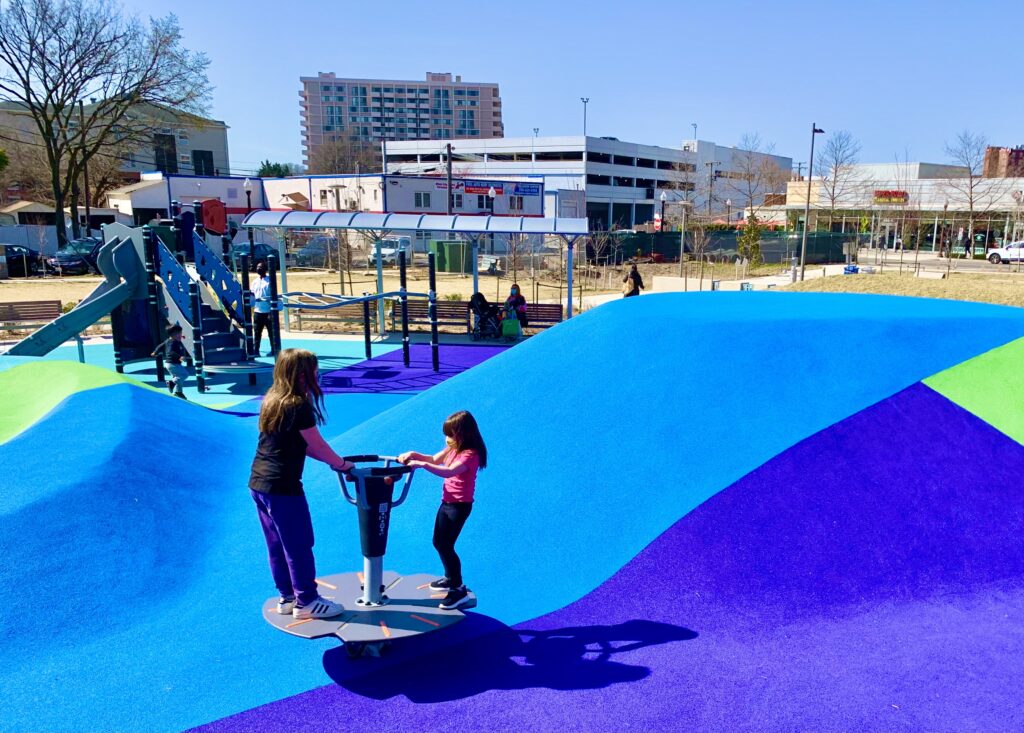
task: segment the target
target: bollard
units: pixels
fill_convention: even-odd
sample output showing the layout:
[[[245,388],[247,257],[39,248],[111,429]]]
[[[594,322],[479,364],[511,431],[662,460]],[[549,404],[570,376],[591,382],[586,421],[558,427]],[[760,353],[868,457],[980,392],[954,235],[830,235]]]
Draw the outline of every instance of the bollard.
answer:
[[[432,368],[435,373],[439,372],[438,334],[437,311],[435,253],[428,253],[429,298],[428,313],[431,326],[431,346]]]

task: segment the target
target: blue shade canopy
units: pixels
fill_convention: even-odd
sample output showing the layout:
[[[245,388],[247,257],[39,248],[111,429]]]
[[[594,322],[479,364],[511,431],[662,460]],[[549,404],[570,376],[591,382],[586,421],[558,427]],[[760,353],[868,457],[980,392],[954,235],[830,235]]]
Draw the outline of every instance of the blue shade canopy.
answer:
[[[479,234],[488,233],[556,234],[570,236],[579,236],[588,234],[588,220],[584,218],[546,218],[534,217],[413,214],[379,214],[359,212],[334,212],[274,211],[262,210],[250,213],[241,224],[246,227],[318,228],[360,230],[413,231],[447,231],[457,233]]]

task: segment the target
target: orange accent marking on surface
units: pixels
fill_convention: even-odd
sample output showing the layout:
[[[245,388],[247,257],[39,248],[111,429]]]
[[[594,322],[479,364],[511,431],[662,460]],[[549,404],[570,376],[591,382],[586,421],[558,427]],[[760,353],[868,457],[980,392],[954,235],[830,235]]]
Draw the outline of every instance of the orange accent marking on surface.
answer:
[[[410,614],[411,617],[418,620],[435,627],[440,627],[439,623],[423,617],[416,614]]]
[[[364,576],[362,572],[357,572],[357,577],[360,583],[364,585],[365,581]]]
[[[332,584],[320,579],[315,579],[317,583],[332,590],[336,590],[339,588]]]
[[[429,582],[421,585],[417,586],[416,590],[421,590],[429,587],[430,583]]]
[[[436,594],[431,594],[430,598],[435,599],[440,599],[446,597],[446,593],[438,593]]]
[[[391,637],[391,632],[390,630],[384,621],[380,621],[379,623],[382,630],[385,636],[389,638]]]
[[[285,628],[292,628],[304,624],[308,623],[317,619],[313,618],[309,618],[297,621],[296,621],[286,625]]]

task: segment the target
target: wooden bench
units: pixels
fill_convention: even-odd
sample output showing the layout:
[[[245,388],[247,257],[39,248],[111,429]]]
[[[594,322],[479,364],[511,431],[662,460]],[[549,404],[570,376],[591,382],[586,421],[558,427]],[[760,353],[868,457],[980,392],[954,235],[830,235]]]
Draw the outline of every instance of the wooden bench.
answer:
[[[57,300],[14,302],[0,303],[0,330],[21,330],[27,327],[43,326],[61,316],[62,312],[61,301]]]
[[[303,330],[303,322],[321,323],[358,324],[361,331],[363,327],[364,317],[363,303],[355,303],[327,309],[309,309],[297,308],[290,311],[294,319],[295,330]],[[376,328],[378,310],[377,304],[371,302],[369,310],[371,331]]]
[[[472,329],[469,304],[467,301],[455,301],[437,300],[437,318],[438,326],[452,326],[469,333]],[[408,325],[430,325],[428,314],[429,303],[423,299],[410,300],[408,302]],[[401,328],[401,305],[399,301],[394,301],[392,308],[392,330],[396,331]]]
[[[528,324],[525,329],[544,329],[560,323],[563,319],[563,306],[558,303],[527,303],[527,316]]]

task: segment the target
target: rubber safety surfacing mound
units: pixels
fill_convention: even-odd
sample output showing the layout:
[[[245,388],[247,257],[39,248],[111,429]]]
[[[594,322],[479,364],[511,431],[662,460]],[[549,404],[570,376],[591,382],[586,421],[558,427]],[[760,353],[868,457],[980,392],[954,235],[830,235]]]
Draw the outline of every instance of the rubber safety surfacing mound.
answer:
[[[262,540],[245,482],[256,436],[255,419],[216,413],[122,381],[61,376],[57,392],[21,408],[0,448],[8,485],[0,498],[0,589],[8,599],[36,593],[47,605],[7,603],[0,612],[0,690],[7,701],[0,728],[6,730],[661,730],[1024,730],[1024,542],[1019,390],[991,400],[984,381],[1013,366],[1024,336],[1024,311],[997,306],[889,297],[766,293],[659,294],[615,302],[574,318],[339,433],[344,415],[330,415],[325,432],[339,453],[434,451],[442,444],[441,423],[455,409],[472,410],[488,443],[491,465],[479,475],[476,507],[459,543],[468,582],[481,601],[463,624],[395,647],[385,658],[350,660],[336,644],[291,638],[263,624],[258,604],[272,592]],[[329,470],[310,461],[305,481],[317,536],[317,569],[324,574],[358,569],[357,523]],[[429,538],[441,480],[418,475],[409,501],[393,513],[387,567],[401,573],[441,571]]]

